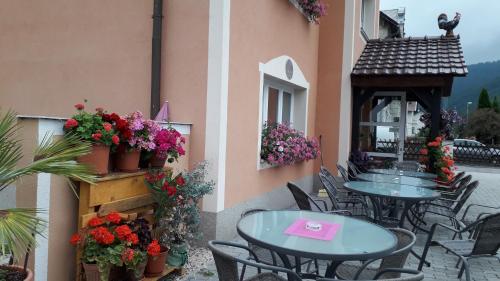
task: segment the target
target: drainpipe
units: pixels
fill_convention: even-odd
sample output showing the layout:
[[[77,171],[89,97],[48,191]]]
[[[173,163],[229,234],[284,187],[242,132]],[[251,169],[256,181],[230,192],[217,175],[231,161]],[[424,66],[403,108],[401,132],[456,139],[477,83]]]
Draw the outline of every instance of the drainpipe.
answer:
[[[162,20],[163,16],[162,14],[163,0],[154,0],[153,17],[152,15],[153,21],[152,46],[151,80],[151,96],[150,111],[150,115],[152,119],[156,116],[160,109],[160,90],[161,68],[161,51],[162,29]]]

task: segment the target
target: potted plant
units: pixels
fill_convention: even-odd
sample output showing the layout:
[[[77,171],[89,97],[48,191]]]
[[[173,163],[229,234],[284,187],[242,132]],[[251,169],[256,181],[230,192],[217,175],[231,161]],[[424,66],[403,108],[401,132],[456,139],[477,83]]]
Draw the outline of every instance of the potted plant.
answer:
[[[183,266],[187,261],[187,240],[199,238],[201,234],[199,230],[200,217],[199,202],[202,197],[212,191],[214,183],[205,181],[206,167],[206,163],[204,162],[196,166],[194,170],[188,172],[184,175],[180,174],[174,177],[171,170],[166,172],[158,171],[150,171],[146,179],[146,183],[151,190],[159,206],[158,210],[155,214],[155,219],[156,223],[155,230],[160,238],[160,242],[164,245],[168,245],[169,250],[167,262],[170,266],[177,267]]]
[[[270,164],[279,166],[286,165],[291,165],[303,161],[315,159],[320,155],[319,143],[315,138],[309,139],[306,138],[303,133],[285,124],[269,124],[265,123],[262,133],[261,152],[261,160]]]
[[[166,261],[168,250],[165,246],[160,245],[157,239],[155,239],[148,245],[147,249],[148,259],[146,266],[145,275],[147,277],[156,277],[162,275],[165,269]]]
[[[165,166],[165,162],[172,163],[178,159],[178,157],[184,155],[185,153],[183,146],[185,143],[185,139],[178,131],[171,127],[165,129],[161,129],[156,135],[154,140],[155,142],[156,148],[153,152],[150,160],[150,164],[152,168],[161,168]]]
[[[427,147],[420,150],[420,159],[421,163],[425,165],[428,172],[435,172],[437,175],[437,180],[443,183],[447,183],[453,179],[455,167],[454,166],[454,161],[450,150],[448,146],[443,146],[443,136],[439,136],[432,140],[431,142],[427,143]],[[432,161],[433,165],[430,165]]]
[[[15,136],[19,127],[16,124],[16,117],[13,112],[9,111],[4,114],[0,113],[0,160],[0,193],[10,185],[23,176],[32,175],[39,173],[49,173],[71,178],[75,178],[81,181],[92,183],[95,179],[87,167],[75,161],[74,159],[90,152],[91,147],[89,143],[81,141],[77,136],[69,135],[64,138],[53,140],[50,135],[45,137],[35,151],[34,160],[25,166],[19,166],[19,160],[23,157],[21,143]],[[25,208],[15,208],[13,209],[0,209],[0,256],[8,257],[9,265],[0,265],[0,280],[6,276],[20,280],[30,281],[34,279],[32,271],[26,268],[28,251],[36,244],[35,235],[43,235],[46,221],[37,216],[41,210]],[[24,257],[24,266],[14,265],[21,263]]]
[[[82,251],[82,262],[87,281],[105,281],[137,279],[136,276],[141,276],[140,265],[146,260],[146,253],[139,246],[139,239],[138,234],[133,231],[128,224],[124,223],[118,213],[111,213],[104,217],[95,217],[89,220],[87,227],[72,236],[70,242],[72,245],[81,247]]]
[[[160,129],[159,125],[155,122],[151,120],[143,118],[143,114],[139,111],[135,111],[119,121],[121,123],[119,127],[126,126],[121,130],[129,135],[122,142],[118,148],[116,163],[118,169],[122,171],[129,172],[137,171],[139,166],[139,162],[141,150],[148,151],[148,152],[153,151],[156,147],[154,140],[157,133]]]
[[[64,129],[65,133],[78,136],[82,140],[92,143],[91,153],[78,157],[78,162],[85,164],[94,170],[95,174],[102,176],[107,174],[108,170],[110,147],[112,144],[117,145],[119,142],[119,138],[114,129],[112,124],[103,120],[102,115],[102,109],[99,108],[96,113],[92,113],[86,112],[83,104],[76,104],[75,107],[78,112],[65,122]]]

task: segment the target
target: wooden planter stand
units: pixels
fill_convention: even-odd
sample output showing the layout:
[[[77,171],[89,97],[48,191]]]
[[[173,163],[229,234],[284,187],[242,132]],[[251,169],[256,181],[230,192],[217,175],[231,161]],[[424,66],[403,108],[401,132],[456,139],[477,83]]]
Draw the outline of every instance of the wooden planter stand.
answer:
[[[154,200],[144,182],[145,170],[132,173],[114,173],[98,179],[95,184],[90,184],[82,182],[79,183],[79,201],[78,224],[78,231],[85,227],[90,219],[96,216],[104,216],[115,211],[128,216],[128,220],[133,220],[139,217],[143,217],[151,222],[153,218],[152,214],[154,210]],[[81,252],[78,250],[76,258],[77,269],[76,280],[78,281],[83,280],[82,275],[82,267],[80,262]],[[165,275],[180,269],[174,268],[169,268],[165,271]],[[159,278],[147,278],[146,280],[151,281],[156,280]]]

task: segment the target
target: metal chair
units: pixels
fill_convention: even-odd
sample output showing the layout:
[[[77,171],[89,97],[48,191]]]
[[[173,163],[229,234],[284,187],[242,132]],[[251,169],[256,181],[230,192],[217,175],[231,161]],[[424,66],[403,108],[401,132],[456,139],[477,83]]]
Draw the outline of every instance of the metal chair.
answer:
[[[345,182],[348,182],[352,180],[356,180],[356,177],[353,175],[349,174],[349,173],[342,165],[338,164],[336,166],[338,170]]]
[[[295,184],[291,182],[288,182],[287,185],[288,188],[292,194],[296,202],[296,203],[300,210],[317,211],[327,213],[333,213],[347,215],[352,215],[351,211],[345,210],[337,210],[329,211],[326,201],[319,199],[314,199],[299,187]],[[323,203],[323,208],[320,207],[317,202]],[[312,208],[315,207],[315,209]]]
[[[368,207],[363,197],[354,195],[350,195],[347,191],[342,191],[337,188],[338,183],[333,176],[326,168],[322,166],[320,170],[319,177],[322,184],[325,189],[330,200],[332,204],[331,210],[347,209],[347,210],[351,211],[354,216],[363,216],[368,217]],[[352,206],[351,208],[348,206]]]
[[[377,268],[368,266],[379,259],[375,259],[364,262],[362,265],[346,264],[341,264],[336,271],[336,275],[342,279],[351,279],[358,280],[356,279],[366,280],[373,279],[377,277],[392,278],[396,278],[400,277],[400,272],[395,272],[379,274],[389,268],[394,269],[394,268],[401,269],[405,265],[407,257],[416,241],[416,235],[406,229],[394,228],[390,229],[397,237],[398,241],[396,250],[388,256],[381,259],[380,266]]]
[[[400,161],[402,162],[397,162],[395,163],[395,167],[399,170],[408,171],[412,171],[416,172],[419,171],[420,167],[420,165],[418,162],[414,161]]]
[[[453,184],[450,189],[445,190],[441,189],[437,190],[441,192],[442,198],[449,199],[457,199],[463,192],[472,179],[472,178],[471,174],[467,176],[463,177],[459,180],[453,183]]]
[[[247,242],[248,248],[250,248],[257,257],[259,262],[264,264],[282,267],[286,267],[285,266],[281,258],[273,251],[269,249],[258,246]],[[307,265],[306,273],[312,273],[319,274],[319,268],[317,260],[306,259],[302,261],[298,258],[292,256],[288,256],[289,263],[292,269],[296,268],[296,263],[300,264],[300,266]],[[241,218],[242,218],[248,215],[253,214],[258,212],[269,211],[268,209],[250,209],[245,211],[241,214]],[[310,271],[310,266],[314,262],[315,267],[313,271]],[[248,259],[253,260],[253,255],[249,254]]]
[[[496,255],[500,247],[500,213],[489,215],[462,229],[456,229],[441,223],[433,224],[430,230],[428,238],[426,242],[422,257],[423,258],[420,263],[418,269],[421,270],[423,266],[423,262],[429,250],[430,246],[438,246],[442,247],[452,254],[458,257],[462,264],[462,265],[458,275],[459,280],[465,271],[467,281],[471,280],[470,274],[469,259],[484,257],[493,257],[500,261],[500,257]],[[463,234],[469,234],[468,239],[460,240],[432,240],[438,226],[460,235]]]
[[[438,184],[438,189],[449,191],[454,189],[455,184],[465,176],[465,172],[463,171],[455,175],[454,177],[451,181],[447,182],[443,182],[436,180],[436,181]]]
[[[393,269],[389,268],[382,271],[377,274],[374,278],[375,279],[365,280],[361,280],[357,279],[355,280],[362,281],[372,281],[376,280],[381,281],[420,281],[424,279],[424,274],[421,272],[416,270],[408,269]],[[406,276],[394,278],[386,279],[387,278],[380,279],[380,277],[387,273],[394,273],[407,274],[411,276]],[[335,281],[339,279],[335,279],[321,278],[323,279],[318,279],[315,281]],[[347,281],[349,280],[344,280]]]
[[[469,204],[466,208],[462,216],[459,220],[460,225],[461,227],[465,227],[471,224],[485,216],[500,212],[500,206],[491,206],[480,204]],[[483,209],[483,212],[479,213],[476,217],[472,219],[467,217],[468,212],[473,208],[479,208]],[[485,209],[487,210],[489,211],[485,211]]]
[[[219,281],[288,281],[302,281],[301,277],[296,273],[291,270],[276,266],[267,265],[260,262],[256,254],[248,247],[236,243],[220,241],[209,241],[208,246],[212,253],[215,263],[218,275]],[[254,257],[255,262],[249,260],[237,258],[222,250],[220,246],[236,248],[245,250]],[[246,267],[252,267],[257,268],[257,274],[244,280],[245,271]],[[278,275],[278,271],[286,274],[288,278],[286,279]],[[238,268],[238,263],[244,265],[240,274]],[[262,272],[262,270],[268,270],[272,272]]]

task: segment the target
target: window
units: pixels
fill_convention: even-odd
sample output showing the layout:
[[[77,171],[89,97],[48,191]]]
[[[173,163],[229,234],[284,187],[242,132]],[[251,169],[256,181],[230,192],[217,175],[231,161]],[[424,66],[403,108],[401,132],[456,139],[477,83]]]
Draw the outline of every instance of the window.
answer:
[[[374,0],[362,0],[361,3],[361,32],[365,39],[373,38],[374,37],[375,29],[374,31],[375,25],[375,5]]]
[[[293,114],[294,90],[291,88],[281,84],[274,82],[267,81],[264,85],[264,97],[263,99],[264,103],[263,114],[262,119],[264,123],[266,122],[271,124],[276,123],[290,124],[293,128]]]

